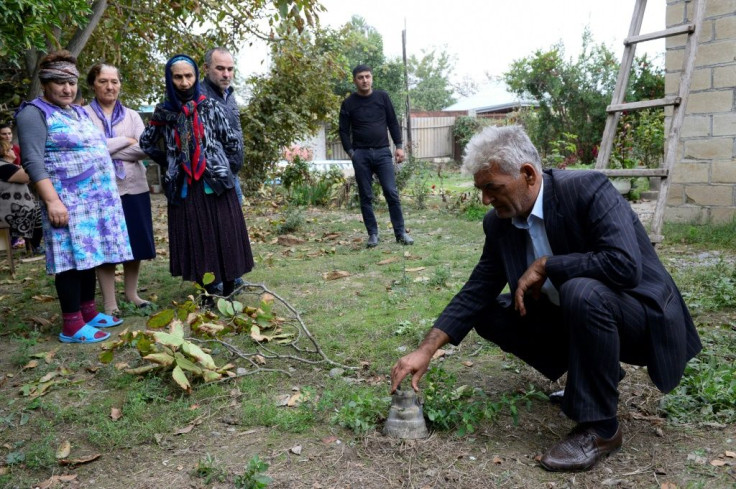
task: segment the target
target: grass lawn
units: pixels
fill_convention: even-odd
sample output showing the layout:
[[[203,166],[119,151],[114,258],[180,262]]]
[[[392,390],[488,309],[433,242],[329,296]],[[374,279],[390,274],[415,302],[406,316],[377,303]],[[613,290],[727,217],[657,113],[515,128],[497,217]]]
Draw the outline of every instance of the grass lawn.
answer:
[[[169,374],[131,375],[124,370],[147,364],[133,348],[121,348],[108,365],[99,362],[100,345],[62,345],[57,339],[61,322],[53,284],[40,261],[21,263],[15,279],[0,271],[0,487],[53,487],[135,488],[186,487],[256,487],[258,473],[272,478],[269,487],[297,488],[586,487],[735,487],[736,378],[734,371],[736,344],[736,260],[735,227],[668,226],[658,252],[684,292],[707,347],[679,387],[666,398],[654,388],[643,369],[625,366],[628,375],[621,385],[620,413],[626,441],[622,451],[585,474],[551,474],[540,469],[533,458],[573,427],[542,394],[561,388],[472,333],[458,348],[447,348],[421,386],[435,400],[424,407],[434,418],[429,439],[402,443],[379,434],[389,406],[388,375],[393,362],[416,346],[442,309],[464,283],[478,259],[484,238],[470,179],[452,171],[429,168],[408,183],[402,195],[406,224],[417,244],[407,248],[394,242],[385,203],[376,205],[382,241],[376,249],[364,249],[365,232],[358,208],[308,208],[301,213],[299,226],[287,236],[277,234],[289,214],[280,195],[247,203],[244,210],[258,267],[244,279],[262,285],[286,302],[274,301],[272,322],[262,328],[265,335],[298,332],[297,313],[325,356],[308,352],[314,346],[303,336],[295,349],[273,343],[260,350],[245,331],[222,338],[245,356],[237,356],[221,343],[202,343],[220,367],[229,361],[240,378],[207,383],[194,379],[191,394],[183,392]],[[169,276],[164,197],[156,194],[154,219],[159,257],[142,265],[142,297],[155,302],[159,312],[183,304],[198,293],[193,285]],[[123,307],[126,324],[111,331],[145,330],[147,318],[131,307]],[[260,288],[245,288],[237,299],[246,306],[260,306]]]

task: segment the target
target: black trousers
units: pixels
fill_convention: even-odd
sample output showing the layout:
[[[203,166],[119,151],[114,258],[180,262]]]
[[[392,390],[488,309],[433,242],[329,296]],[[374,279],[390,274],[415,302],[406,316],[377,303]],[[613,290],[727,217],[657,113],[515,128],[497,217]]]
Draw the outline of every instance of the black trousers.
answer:
[[[568,281],[560,289],[560,306],[554,305],[543,296],[540,300],[526,299],[527,316],[522,317],[514,310],[512,297],[508,293],[499,296],[487,320],[475,328],[479,335],[498,345],[501,349],[515,355],[551,380],[556,380],[567,371],[568,375],[562,409],[567,416],[578,423],[599,421],[616,417],[621,362],[643,366],[647,363],[650,341],[644,308],[638,300],[626,294],[614,290],[597,280],[586,278],[576,278]]]

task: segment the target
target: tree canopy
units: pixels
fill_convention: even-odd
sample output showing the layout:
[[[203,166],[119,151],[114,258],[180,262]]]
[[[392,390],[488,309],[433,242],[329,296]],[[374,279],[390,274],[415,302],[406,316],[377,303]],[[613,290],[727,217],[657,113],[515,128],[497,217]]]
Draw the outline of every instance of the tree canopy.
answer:
[[[504,79],[514,93],[533,97],[539,102],[538,120],[531,130],[530,136],[541,151],[545,154],[564,141],[575,140],[577,158],[585,164],[594,161],[605,124],[607,106],[610,102],[620,66],[613,53],[605,44],[594,44],[591,32],[587,29],[583,32],[581,52],[576,59],[566,59],[563,45],[559,43],[546,50],[537,50],[532,55],[513,62]],[[627,95],[629,100],[649,99],[664,96],[664,79],[662,71],[644,57],[637,59],[631,75]]]
[[[39,90],[36,72],[38,61],[47,52],[63,48],[78,56],[80,69],[84,70],[96,62],[102,61],[117,65],[126,79],[132,82],[125,85],[125,96],[128,103],[155,100],[162,91],[162,63],[172,54],[183,52],[200,59],[208,48],[219,44],[234,50],[240,43],[257,38],[278,41],[278,28],[285,26],[301,31],[306,27],[316,24],[318,13],[324,10],[316,0],[240,0],[229,2],[219,2],[212,0],[95,0],[91,3],[87,0],[5,0],[0,13],[0,77],[0,102],[10,109],[18,105],[22,99],[35,97]]]

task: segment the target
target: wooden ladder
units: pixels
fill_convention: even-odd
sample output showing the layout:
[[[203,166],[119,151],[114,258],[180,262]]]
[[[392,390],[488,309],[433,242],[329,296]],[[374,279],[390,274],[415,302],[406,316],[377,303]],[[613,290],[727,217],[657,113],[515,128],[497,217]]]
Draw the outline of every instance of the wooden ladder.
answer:
[[[701,29],[706,0],[691,0],[688,4],[692,7],[691,22],[661,31],[640,35],[647,0],[636,0],[634,11],[628,35],[624,42],[625,47],[616,85],[613,93],[611,105],[607,106],[607,117],[595,168],[611,177],[657,177],[662,180],[650,229],[650,238],[653,244],[661,242],[663,238],[661,233],[669,186],[669,178],[677,157],[680,131],[684,118],[688,94],[690,89],[698,45],[698,36]],[[661,107],[673,106],[670,126],[665,143],[665,154],[659,169],[607,169],[621,112]],[[659,99],[625,103],[624,102],[637,43],[680,35],[687,34],[678,94]]]

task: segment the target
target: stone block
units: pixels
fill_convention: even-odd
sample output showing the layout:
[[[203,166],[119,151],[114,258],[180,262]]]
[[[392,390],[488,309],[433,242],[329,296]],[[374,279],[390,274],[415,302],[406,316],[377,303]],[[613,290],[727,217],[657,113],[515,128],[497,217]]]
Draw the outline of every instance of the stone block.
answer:
[[[712,116],[708,115],[706,116],[693,116],[691,115],[684,118],[681,130],[680,137],[684,139],[703,137],[711,136],[711,130]]]
[[[701,183],[706,184],[710,182],[710,162],[678,162],[672,170],[671,181],[674,183],[685,183],[689,184],[696,183]]]
[[[731,112],[733,104],[734,94],[734,90],[713,90],[711,91],[696,93],[691,93],[688,98],[686,114],[718,113]]]
[[[713,129],[712,131],[714,136],[731,136],[736,135],[736,112],[731,112],[726,114],[719,114],[713,115]]]
[[[681,3],[671,4],[667,6],[666,13],[666,24],[667,28],[677,26],[682,24],[686,22],[685,12],[685,3],[683,2]]]
[[[733,158],[734,137],[720,137],[698,140],[688,140],[684,142],[684,149],[683,158],[697,160],[724,160]]]
[[[736,13],[736,0],[707,0],[705,4],[705,12],[704,18],[709,18]],[[692,7],[687,10],[692,10]]]
[[[704,224],[707,219],[706,209],[695,206],[680,206],[676,207],[668,207],[665,212],[664,219],[666,222],[686,224]]]
[[[710,66],[718,64],[733,63],[736,59],[736,38],[722,41],[711,42],[704,44],[700,44],[696,57],[695,64],[699,67]]]
[[[725,208],[713,208],[709,209],[709,222],[716,224],[727,224],[733,222],[736,217],[736,207],[727,207]]]
[[[665,47],[667,50],[677,48],[684,48],[687,40],[687,34],[682,34],[676,36],[670,37],[665,39]]]
[[[725,160],[721,161],[716,161],[712,163],[711,182],[714,183],[719,183],[736,184],[736,160]]]
[[[732,15],[732,16],[725,17],[714,20],[714,28],[715,34],[714,39],[718,40],[723,39],[736,39],[736,16]]]
[[[713,88],[713,69],[710,67],[696,69],[694,70],[691,82],[690,91],[694,92],[706,90]],[[678,93],[682,74],[682,70],[665,74],[665,94],[672,95]]]
[[[686,185],[685,189],[686,203],[701,206],[734,206],[734,187],[731,185]]]
[[[736,86],[736,63],[728,66],[713,67],[713,88],[732,88]]]
[[[680,184],[671,183],[669,189],[667,196],[666,206],[679,206],[685,204],[685,194],[684,190],[685,186]]]
[[[667,50],[666,54],[665,65],[665,71],[668,73],[682,70],[684,57],[684,49],[674,49],[672,50]]]

